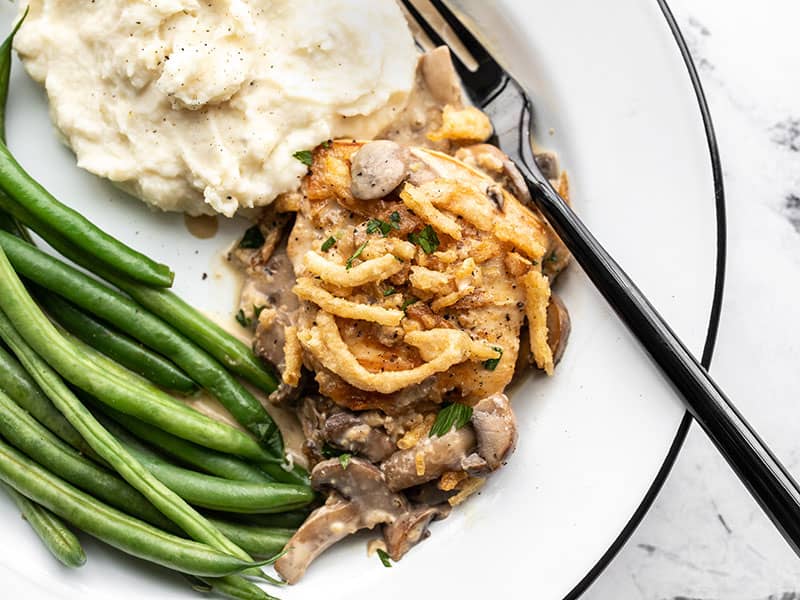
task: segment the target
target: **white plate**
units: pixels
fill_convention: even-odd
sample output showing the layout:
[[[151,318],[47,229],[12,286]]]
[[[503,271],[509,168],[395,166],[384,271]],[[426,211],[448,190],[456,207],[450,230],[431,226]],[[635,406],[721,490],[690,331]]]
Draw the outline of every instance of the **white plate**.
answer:
[[[365,553],[364,538],[342,544],[320,558],[297,588],[270,591],[288,600],[372,598],[379,589],[381,598],[492,597],[501,591],[506,598],[562,599],[588,574],[626,528],[665,464],[685,416],[682,406],[582,273],[573,268],[558,284],[575,324],[570,345],[554,378],[532,376],[513,396],[521,428],[518,450],[508,466],[492,477],[481,493],[444,521],[433,525],[431,537],[390,570]],[[575,205],[591,227],[695,353],[703,350],[713,301],[717,247],[715,193],[704,129],[686,69],[657,3],[638,0],[543,0],[482,2],[464,0],[463,4],[531,90],[536,103],[539,144],[559,151],[572,176]],[[180,216],[157,214],[75,167],[73,155],[60,145],[48,119],[44,95],[15,63],[9,112],[9,143],[22,164],[51,191],[116,236],[175,267],[177,291],[212,314],[229,319],[236,303],[235,279],[222,267],[219,256],[245,225],[229,221],[211,241],[198,241],[185,232]],[[4,534],[0,550],[0,576],[6,597],[88,600],[194,597],[182,579],[86,539],[89,564],[74,573],[56,565],[3,496],[0,511]],[[1,3],[0,26],[5,32],[15,11],[8,3]]]

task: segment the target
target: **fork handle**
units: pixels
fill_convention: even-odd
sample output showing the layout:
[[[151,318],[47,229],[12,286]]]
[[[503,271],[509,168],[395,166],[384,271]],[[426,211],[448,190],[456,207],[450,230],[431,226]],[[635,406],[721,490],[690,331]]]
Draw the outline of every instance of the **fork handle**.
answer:
[[[544,177],[521,164],[520,168],[536,205],[570,250],[573,256],[621,319],[644,347],[682,397],[689,410],[796,553],[800,554],[800,490],[797,483],[697,360],[690,352],[624,271],[595,238],[584,224]]]

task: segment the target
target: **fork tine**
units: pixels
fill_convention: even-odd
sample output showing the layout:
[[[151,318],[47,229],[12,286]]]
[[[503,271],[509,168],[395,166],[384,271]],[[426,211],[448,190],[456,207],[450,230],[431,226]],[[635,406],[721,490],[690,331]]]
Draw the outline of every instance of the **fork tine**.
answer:
[[[437,47],[425,32],[417,20],[408,10],[403,2],[400,2],[399,5],[403,13],[410,28],[417,46],[422,52],[427,52]]]
[[[450,50],[450,54],[455,68],[462,82],[469,88],[475,74],[474,66],[480,67],[480,63],[474,62],[471,69],[453,49],[447,41],[431,24],[420,12],[411,0],[402,0],[402,3],[419,27],[425,33],[435,46],[447,46]],[[459,35],[453,30],[453,35]]]
[[[434,44],[447,46],[451,51],[454,66],[471,100],[480,108],[486,107],[513,81],[499,64],[464,24],[441,0],[401,0],[408,13]],[[432,22],[423,15],[422,10],[437,12]],[[470,56],[466,63],[461,54]],[[418,4],[424,3],[427,7],[423,10]],[[436,28],[444,28],[441,33]],[[448,43],[447,37],[452,40]]]
[[[424,32],[435,46],[447,45],[447,44],[443,37],[434,29],[411,1],[412,0],[402,0],[402,4],[413,18],[416,23]]]
[[[489,62],[497,64],[484,46],[471,32],[465,25],[459,17],[452,12],[442,0],[430,0],[431,4],[435,7],[445,21],[453,30],[470,53],[479,64],[483,64]]]

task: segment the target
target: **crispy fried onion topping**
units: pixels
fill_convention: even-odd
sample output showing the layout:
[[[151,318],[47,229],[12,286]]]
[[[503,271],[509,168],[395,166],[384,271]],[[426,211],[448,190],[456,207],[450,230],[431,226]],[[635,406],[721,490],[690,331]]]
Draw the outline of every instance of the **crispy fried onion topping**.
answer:
[[[545,371],[548,375],[552,375],[554,370],[554,362],[551,348],[548,343],[547,309],[550,299],[551,292],[548,278],[536,270],[532,270],[521,278],[526,293],[526,311],[529,323],[530,341],[531,351],[537,366]]]
[[[312,302],[328,313],[345,318],[373,322],[387,326],[398,326],[405,315],[401,310],[389,309],[378,306],[364,304],[337,297],[318,285],[314,279],[306,277],[299,277],[293,291],[299,298]]]
[[[430,132],[427,137],[432,141],[450,140],[480,142],[487,140],[493,134],[493,128],[488,116],[475,107],[468,106],[463,108],[457,108],[449,104],[444,107],[442,116],[443,120],[442,126],[438,130]]]
[[[342,287],[357,287],[371,282],[384,280],[399,272],[405,267],[393,254],[385,254],[377,258],[367,260],[349,269],[317,254],[313,251],[308,251],[303,258],[305,268],[312,274],[318,276],[327,283]]]
[[[436,229],[445,233],[456,239],[461,239],[460,229],[457,222],[441,210],[443,210],[461,217],[478,230],[489,231],[499,240],[512,245],[533,260],[541,261],[546,249],[543,243],[547,238],[547,233],[544,223],[510,196],[506,195],[502,212],[483,190],[474,184],[444,179],[437,179],[416,187],[407,183],[400,195],[404,203],[422,219]],[[453,226],[458,230],[458,237],[447,230]]]
[[[429,197],[428,191],[425,186],[417,187],[407,183],[399,195],[406,206],[419,217],[438,231],[446,234],[456,240],[460,240],[462,236],[459,224],[452,218],[439,211],[432,203]]]
[[[433,270],[420,266],[411,266],[409,280],[413,287],[419,290],[436,294],[448,293],[453,285],[454,279],[452,275]]]
[[[297,328],[294,326],[284,326],[285,338],[284,348],[285,364],[285,368],[282,377],[283,382],[289,386],[296,387],[299,383],[301,374],[302,360],[302,349],[297,336]]]
[[[454,304],[464,297],[474,292],[476,288],[482,284],[482,274],[481,269],[476,263],[474,259],[470,257],[464,261],[455,271],[456,291],[448,294],[435,300],[431,305],[433,311],[438,312]]]
[[[369,243],[364,249],[361,255],[361,259],[371,259],[380,257],[386,254],[390,254],[400,259],[409,261],[415,257],[416,253],[416,246],[412,243],[396,238],[388,237],[386,238],[370,239]]]
[[[333,316],[320,310],[316,317],[314,326],[299,333],[299,338],[304,349],[310,353],[325,367],[359,389],[385,394],[389,394],[419,383],[437,373],[444,372],[454,365],[470,360],[484,360],[497,357],[497,353],[486,343],[473,341],[466,332],[454,329],[434,329],[426,331],[413,331],[406,334],[405,342],[417,348],[425,363],[410,370],[373,373],[361,365],[342,338]]]

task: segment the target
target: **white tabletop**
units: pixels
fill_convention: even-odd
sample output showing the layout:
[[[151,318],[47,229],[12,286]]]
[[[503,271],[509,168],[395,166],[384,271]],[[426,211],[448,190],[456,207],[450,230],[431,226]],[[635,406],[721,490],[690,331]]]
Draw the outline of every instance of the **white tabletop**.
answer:
[[[712,374],[796,477],[800,479],[800,211],[800,2],[796,0],[671,0],[671,6],[691,48],[709,100],[722,155],[727,196],[728,268],[722,316]],[[677,463],[649,514],[621,552],[584,597],[588,600],[800,600],[800,559],[791,551],[698,427],[693,426]]]

